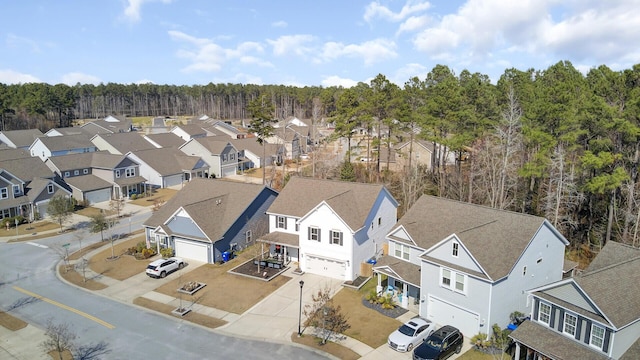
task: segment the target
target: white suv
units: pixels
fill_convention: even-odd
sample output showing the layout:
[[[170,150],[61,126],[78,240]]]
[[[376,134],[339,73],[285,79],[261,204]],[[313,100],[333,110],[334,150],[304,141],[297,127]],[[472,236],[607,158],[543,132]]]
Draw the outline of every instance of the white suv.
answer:
[[[148,276],[158,278],[156,277],[164,278],[167,274],[177,270],[183,268],[185,264],[181,258],[172,257],[167,259],[159,259],[152,262],[148,265],[146,269],[146,273]]]

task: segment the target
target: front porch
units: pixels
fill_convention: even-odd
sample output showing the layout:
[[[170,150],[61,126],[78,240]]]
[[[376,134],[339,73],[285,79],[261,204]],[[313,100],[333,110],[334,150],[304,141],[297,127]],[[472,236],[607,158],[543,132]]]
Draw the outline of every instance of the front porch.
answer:
[[[382,256],[373,268],[374,277],[377,277],[377,285],[376,290],[378,294],[387,293],[401,307],[416,313],[420,313],[421,291],[419,284],[420,280],[420,267],[407,261],[402,260],[391,256]]]

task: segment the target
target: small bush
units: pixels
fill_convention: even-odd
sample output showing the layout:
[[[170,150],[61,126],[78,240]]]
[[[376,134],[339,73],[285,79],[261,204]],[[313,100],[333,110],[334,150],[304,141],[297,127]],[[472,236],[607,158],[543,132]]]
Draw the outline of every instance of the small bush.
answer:
[[[160,253],[163,258],[168,258],[173,256],[174,254],[174,250],[171,248],[162,248],[161,250],[160,248]]]
[[[136,200],[138,196],[136,195],[138,194],[132,194],[130,197],[131,200]]]
[[[155,250],[146,248],[142,250],[140,254],[143,259],[147,259],[155,255]]]
[[[141,241],[136,244],[136,252],[140,253],[145,249],[147,248],[146,243],[145,241]]]

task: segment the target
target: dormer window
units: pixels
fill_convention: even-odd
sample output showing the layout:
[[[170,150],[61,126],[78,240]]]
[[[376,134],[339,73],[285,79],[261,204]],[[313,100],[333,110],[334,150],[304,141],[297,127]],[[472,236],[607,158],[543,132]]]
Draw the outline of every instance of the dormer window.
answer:
[[[74,176],[78,176],[79,174],[79,170],[74,170]]]
[[[457,258],[458,257],[459,245],[458,243],[454,242],[452,245],[452,256]]]
[[[85,175],[89,173],[89,169],[83,169],[83,174],[85,174]]]
[[[51,194],[54,192],[54,186],[52,184],[48,184],[47,189],[48,193]]]
[[[69,177],[71,175],[69,171],[65,171],[64,173],[64,177]]]

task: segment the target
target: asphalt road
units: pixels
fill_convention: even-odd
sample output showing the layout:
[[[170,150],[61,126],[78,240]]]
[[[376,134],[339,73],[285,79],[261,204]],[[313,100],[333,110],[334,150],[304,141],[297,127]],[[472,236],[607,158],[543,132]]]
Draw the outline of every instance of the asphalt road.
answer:
[[[240,358],[263,359],[326,359],[326,357],[312,351],[287,344],[279,344],[229,337],[187,322],[140,309],[66,284],[56,277],[55,270],[65,251],[63,244],[69,244],[69,254],[78,249],[82,240],[82,247],[100,241],[100,234],[90,234],[84,229],[67,234],[29,242],[9,243],[0,243],[0,308],[44,330],[49,320],[56,324],[67,323],[78,336],[75,342],[79,345],[95,344],[104,340],[112,352],[103,359],[236,359]],[[132,218],[132,228],[136,230],[149,214],[140,214]],[[126,220],[114,228],[114,233],[128,233],[129,222]]]

